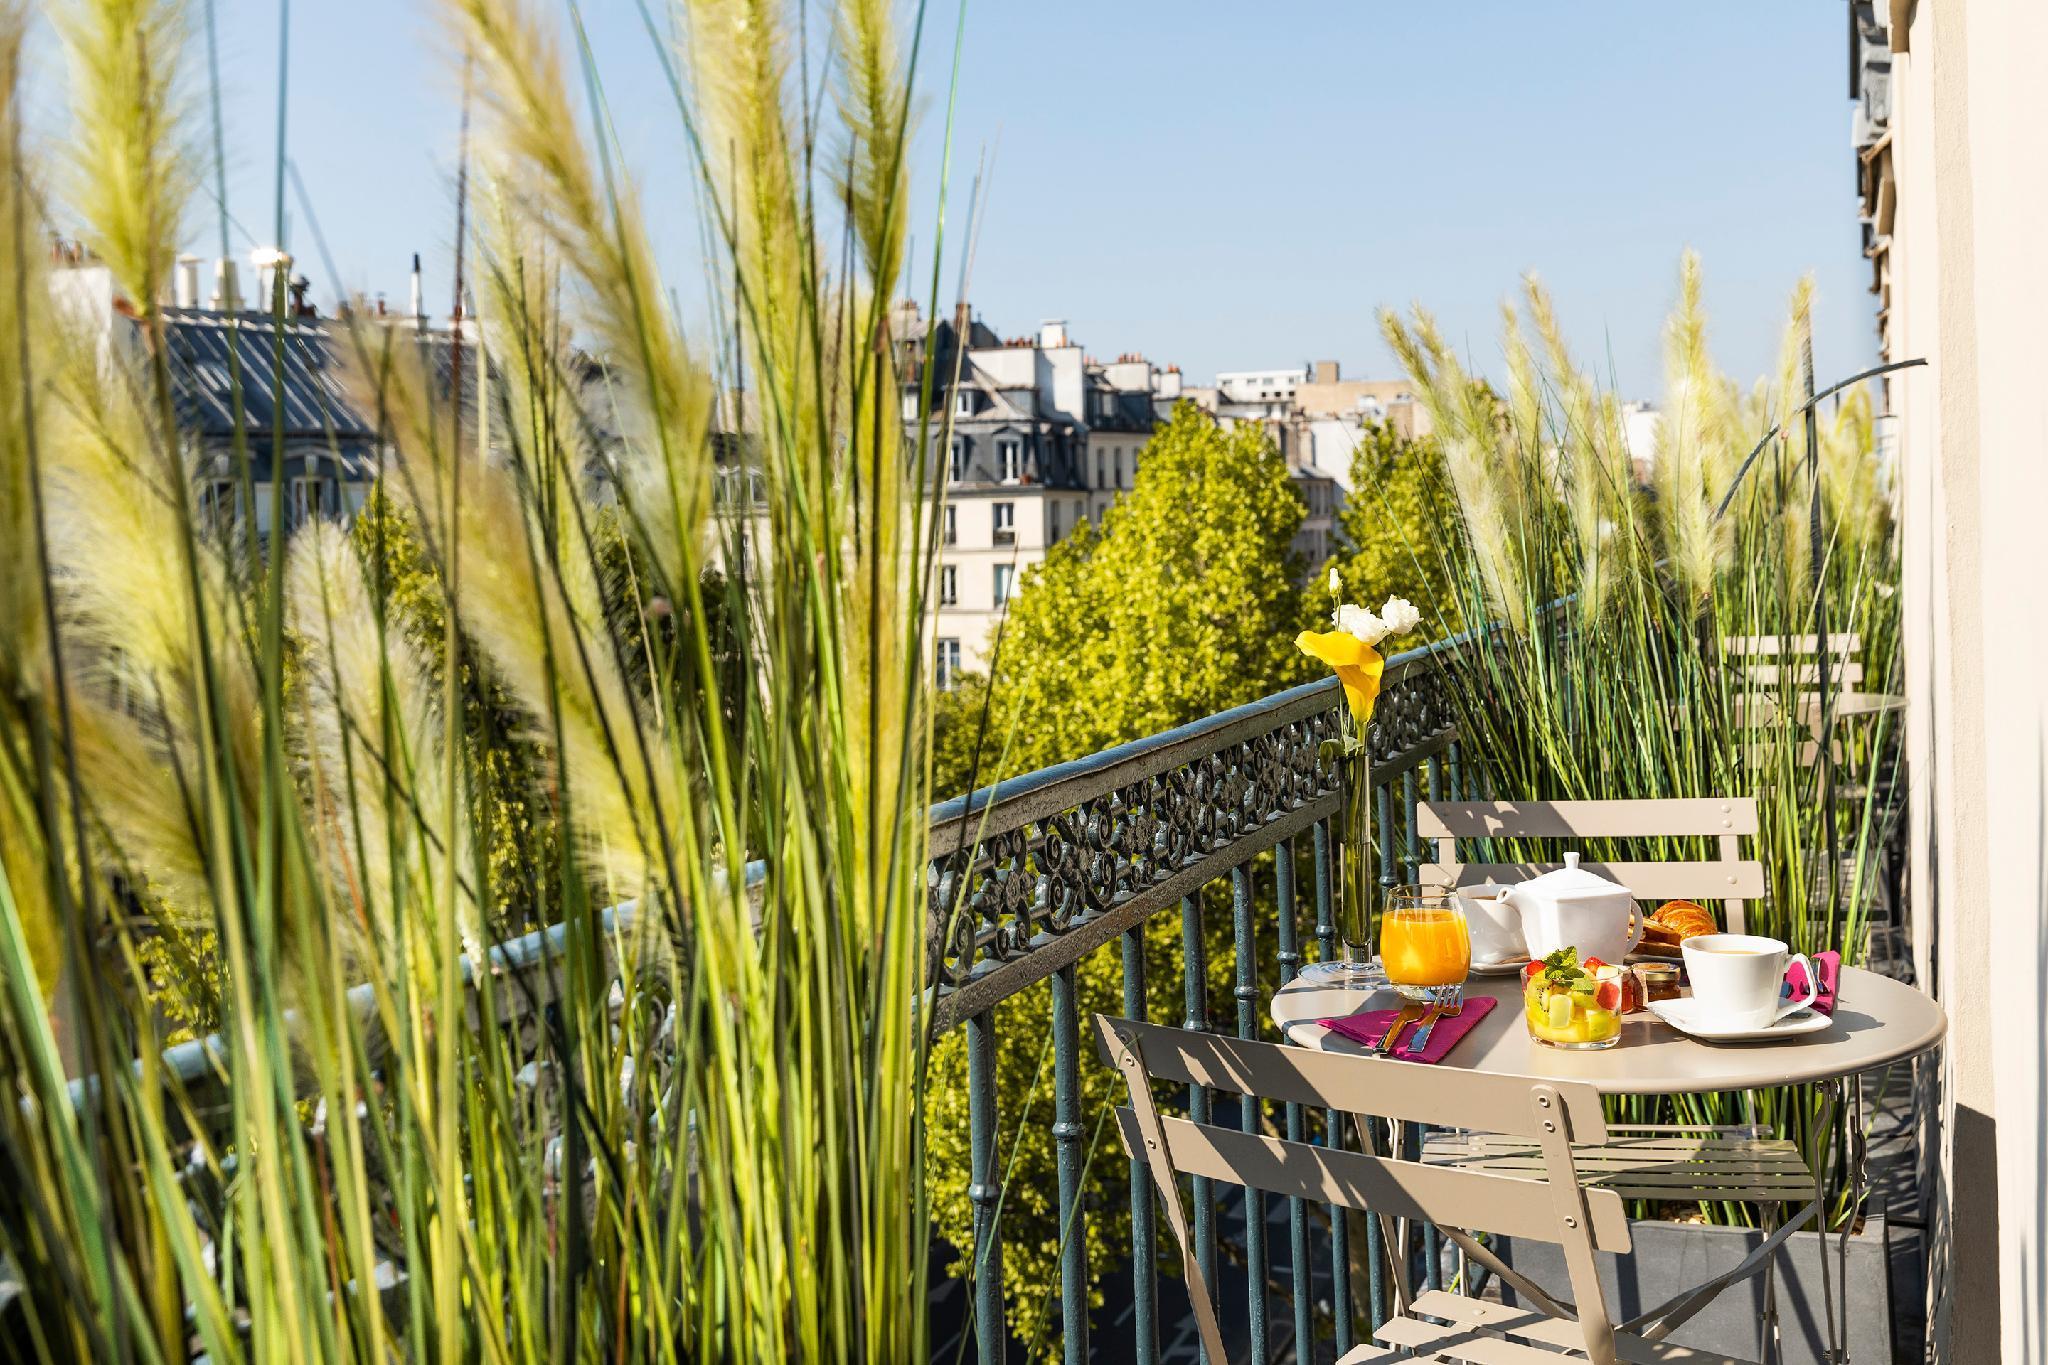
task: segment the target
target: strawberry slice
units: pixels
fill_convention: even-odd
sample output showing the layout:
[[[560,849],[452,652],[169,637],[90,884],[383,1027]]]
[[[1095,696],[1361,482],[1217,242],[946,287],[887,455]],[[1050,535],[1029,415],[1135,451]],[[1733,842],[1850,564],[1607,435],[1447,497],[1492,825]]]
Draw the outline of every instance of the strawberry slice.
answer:
[[[1621,1005],[1622,988],[1618,979],[1599,982],[1595,992],[1595,1002],[1600,1009],[1608,1011],[1617,1011]]]
[[[1525,984],[1544,969],[1544,963],[1540,960],[1533,959],[1522,968],[1521,977]]]
[[[1582,968],[1590,972],[1595,971],[1608,965],[1601,959],[1596,956],[1589,956],[1580,964]]]

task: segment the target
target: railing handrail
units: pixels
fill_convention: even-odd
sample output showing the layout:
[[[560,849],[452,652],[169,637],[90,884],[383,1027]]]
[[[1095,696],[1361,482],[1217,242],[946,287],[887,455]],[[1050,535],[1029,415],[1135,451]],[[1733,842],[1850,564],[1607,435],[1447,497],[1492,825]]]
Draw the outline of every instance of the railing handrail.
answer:
[[[1209,716],[1079,758],[1008,778],[935,804],[930,809],[931,849],[936,857],[965,846],[956,838],[965,824],[971,836],[985,814],[989,820],[986,833],[996,833],[1075,804],[1078,798],[1123,786],[1184,762],[1189,754],[1226,745],[1237,731],[1259,730],[1322,709],[1339,684],[1334,675],[1293,687]],[[1381,686],[1391,687],[1424,662],[1440,654],[1462,649],[1475,635],[1471,631],[1394,655],[1385,664]]]

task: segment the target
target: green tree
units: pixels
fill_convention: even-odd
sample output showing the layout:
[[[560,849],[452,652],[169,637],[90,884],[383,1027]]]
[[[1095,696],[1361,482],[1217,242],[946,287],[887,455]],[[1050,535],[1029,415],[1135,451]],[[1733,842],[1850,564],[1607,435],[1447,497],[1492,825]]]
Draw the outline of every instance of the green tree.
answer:
[[[1106,513],[1099,531],[1085,523],[1024,576],[995,659],[979,778],[982,783],[1084,755],[1262,697],[1316,674],[1292,642],[1306,619],[1290,544],[1305,513],[1281,456],[1256,428],[1221,429],[1191,404],[1182,404],[1145,448],[1136,488]],[[1051,1124],[1050,989],[1040,985],[997,1008],[1005,1294],[1012,1331],[1044,1352],[1058,1342],[1058,1254],[1061,1238]],[[1090,1056],[1080,1066],[1090,1168],[1086,1196],[1091,1287],[1129,1253],[1126,1162],[1107,1116],[1122,1084]],[[929,1118],[935,1211],[942,1231],[963,1251],[971,1246],[965,1056],[957,1030],[934,1051]],[[1161,914],[1147,927],[1148,1009],[1155,1020],[1182,1017],[1179,917]],[[963,687],[940,711],[937,749],[965,776],[982,716],[971,687]],[[1205,906],[1212,1018],[1226,1028],[1232,956],[1227,902]],[[1120,955],[1097,951],[1078,970],[1082,1011],[1122,1011]],[[1255,876],[1262,891],[1271,889],[1270,871]]]
[[[1396,595],[1417,605],[1423,618],[1417,632],[1400,643],[1405,650],[1463,629],[1450,559],[1462,533],[1457,500],[1445,474],[1442,456],[1434,439],[1407,440],[1385,423],[1368,425],[1351,460],[1351,493],[1338,517],[1346,547],[1311,577],[1304,595],[1310,613],[1326,615],[1342,600],[1375,607]],[[1333,567],[1341,574],[1340,594],[1331,594],[1327,570]]]
[[[996,779],[993,753],[986,763],[977,763],[977,755],[996,746],[985,745],[989,689],[986,674],[965,672],[959,674],[950,690],[937,693],[933,701],[933,798],[941,801],[960,795]]]

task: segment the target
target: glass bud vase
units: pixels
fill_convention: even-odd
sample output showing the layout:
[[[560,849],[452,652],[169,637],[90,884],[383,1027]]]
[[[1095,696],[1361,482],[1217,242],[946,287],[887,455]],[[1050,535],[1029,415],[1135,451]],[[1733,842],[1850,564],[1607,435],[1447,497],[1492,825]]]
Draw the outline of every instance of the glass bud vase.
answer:
[[[1338,844],[1340,861],[1336,915],[1341,963],[1344,969],[1342,984],[1359,989],[1376,989],[1388,983],[1373,950],[1373,925],[1377,883],[1377,860],[1373,841],[1371,761],[1369,747],[1362,742],[1347,759],[1342,836]]]
[[[1338,953],[1334,960],[1317,963],[1303,973],[1322,986],[1376,991],[1389,983],[1374,954],[1372,933],[1377,885],[1373,835],[1370,749],[1361,735],[1354,737],[1348,725],[1340,761],[1344,774],[1342,816],[1332,842],[1333,916]]]

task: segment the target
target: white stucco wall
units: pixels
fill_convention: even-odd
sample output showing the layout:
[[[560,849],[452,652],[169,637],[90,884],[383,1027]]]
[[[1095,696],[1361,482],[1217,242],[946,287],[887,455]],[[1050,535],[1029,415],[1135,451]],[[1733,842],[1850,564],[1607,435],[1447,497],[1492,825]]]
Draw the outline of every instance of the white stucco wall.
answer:
[[[1942,1060],[1933,1316],[1935,1359],[1969,1362],[2048,1360],[2048,1272],[2042,1235],[2048,1212],[2048,772],[2048,605],[2042,601],[2044,528],[2048,528],[2048,410],[2040,380],[2048,368],[2048,141],[2037,59],[2048,50],[2048,7],[2035,0],[1919,0],[1893,68],[1893,146],[1900,203],[1892,241],[1891,358],[1926,356],[1933,363],[1896,381],[1908,666],[1914,904],[1921,967],[1949,1010],[1952,1032]]]

